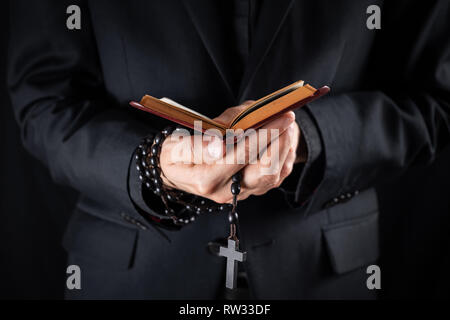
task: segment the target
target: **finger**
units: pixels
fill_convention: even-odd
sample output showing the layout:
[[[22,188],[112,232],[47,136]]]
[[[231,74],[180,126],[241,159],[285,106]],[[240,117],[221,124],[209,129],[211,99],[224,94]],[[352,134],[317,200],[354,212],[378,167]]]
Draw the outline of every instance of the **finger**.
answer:
[[[180,189],[193,194],[208,198],[218,203],[231,203],[232,197],[230,190],[231,184],[231,178],[226,181],[215,178],[209,174],[212,166],[202,165],[170,164],[168,169],[162,166],[163,172],[162,177],[166,185]],[[251,195],[258,195],[266,193],[269,190],[279,185],[280,179],[284,179],[286,175],[292,170],[292,163],[285,169],[281,169],[281,173],[287,170],[286,174],[278,173],[270,175],[266,175],[262,178],[258,178],[257,183],[245,182],[252,181],[249,177],[261,176],[261,169],[264,165],[261,162],[257,165],[251,165],[247,166],[244,172],[244,176],[245,180],[241,183],[241,191],[238,197],[239,201],[245,199]],[[290,154],[291,162],[295,161],[295,154],[290,147],[284,147],[279,159],[283,164],[283,168],[286,168],[286,160]],[[289,130],[280,137],[280,144],[283,146],[289,146],[290,135]],[[277,153],[272,149],[276,144],[272,144],[267,152],[273,154]],[[168,182],[163,178],[167,178]]]
[[[244,133],[244,137],[238,141],[236,145],[227,144],[226,149],[226,153],[221,163],[231,164],[230,171],[231,169],[232,174],[236,173],[249,163],[256,163],[258,156],[264,152],[273,140],[278,138],[295,120],[295,113],[290,112],[267,124],[258,130],[248,130]]]
[[[270,173],[270,169],[274,173],[275,171],[279,172],[281,168],[285,161],[289,151],[292,147],[292,142],[294,139],[294,128],[295,122],[288,127],[288,128],[279,138],[274,140],[260,157],[260,161],[259,162],[262,169],[268,169],[263,171]],[[260,172],[263,174],[264,172]]]
[[[230,203],[230,205],[233,201],[233,196],[231,192],[231,184],[233,183],[230,178],[230,180],[229,181],[209,195],[208,196],[209,199],[214,201],[218,203]],[[242,181],[241,183],[241,188],[240,192],[237,197],[238,201],[243,200],[247,198],[251,195],[253,194],[251,190],[246,188]]]
[[[258,130],[247,130],[245,133],[241,130],[236,130],[233,135],[225,140],[225,143],[216,137],[204,137],[209,140],[215,140],[207,144],[207,153],[211,160],[219,160],[227,151],[227,156],[226,163],[246,164],[246,161],[256,160],[256,156],[265,150],[272,140],[276,138],[286,130],[289,125],[295,121],[295,114],[292,112],[287,112],[278,118],[266,124]],[[244,138],[239,140],[235,146],[235,137],[243,134]]]
[[[195,144],[194,137],[187,132],[179,132],[175,131],[175,132],[166,138],[162,145],[160,156],[160,163],[181,164],[191,164],[195,163],[195,152],[194,148]]]
[[[280,172],[280,179],[281,183],[286,178],[292,173],[293,168],[296,158],[296,152],[292,149],[290,149],[287,157]]]
[[[248,134],[236,144],[226,144],[215,136],[213,141],[204,146],[203,154],[208,156],[203,156],[204,163],[215,165],[209,167],[209,174],[211,178],[226,181],[234,174],[250,163],[256,163],[259,154],[263,153],[269,144],[286,130],[295,121],[295,115],[292,113],[286,113],[286,114],[267,124],[258,131],[254,130]]]
[[[225,125],[229,124],[236,116],[251,104],[255,101],[252,100],[248,100],[237,106],[226,109],[222,114],[215,118],[213,120],[221,123]]]
[[[237,157],[229,159],[220,163],[212,163],[205,159],[205,155],[209,153],[203,141],[196,143],[194,136],[185,136],[181,135],[181,141],[171,139],[163,144],[163,149],[161,153],[161,159],[162,168],[168,179],[178,186],[182,186],[185,188],[195,188],[196,194],[200,193],[202,194],[214,191],[224,187],[232,175],[244,167],[248,162],[249,156],[244,156],[244,161],[240,162]],[[262,129],[266,129],[269,136],[266,140],[270,141],[282,132],[288,128],[290,123],[294,122],[295,116],[293,113],[288,113],[275,120],[265,125]],[[259,154],[251,150],[258,150],[257,144],[248,139],[246,144],[244,144],[244,154]],[[266,144],[271,142],[264,141]],[[238,146],[235,150],[239,151]]]
[[[291,141],[293,138],[293,129],[291,126],[287,131],[280,136],[277,140],[273,141],[261,158],[256,164],[249,164],[244,170],[244,184],[256,194],[264,193],[278,185],[280,178],[282,168],[288,157],[291,149]]]
[[[160,157],[164,159],[169,163],[174,164],[212,164],[223,156],[225,146],[222,138],[218,136],[208,135],[201,135],[179,134],[175,133],[171,135],[164,141]]]

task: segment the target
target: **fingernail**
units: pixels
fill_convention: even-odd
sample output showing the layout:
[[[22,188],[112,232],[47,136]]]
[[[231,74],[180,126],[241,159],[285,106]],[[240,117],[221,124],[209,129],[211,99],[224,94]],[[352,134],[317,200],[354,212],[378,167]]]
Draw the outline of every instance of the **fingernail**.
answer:
[[[291,125],[294,121],[293,119],[289,117],[290,118],[285,117],[284,119],[283,117],[283,128],[285,128]]]
[[[223,150],[223,144],[221,140],[216,138],[208,144],[207,148],[209,156],[213,159],[218,159],[222,156]]]

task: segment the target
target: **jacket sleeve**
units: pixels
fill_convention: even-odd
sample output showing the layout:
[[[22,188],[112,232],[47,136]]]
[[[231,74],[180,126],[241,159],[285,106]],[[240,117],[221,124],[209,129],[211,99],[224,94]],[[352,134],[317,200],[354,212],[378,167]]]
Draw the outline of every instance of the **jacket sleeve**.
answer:
[[[137,213],[127,192],[129,171],[133,152],[143,137],[153,130],[138,119],[131,109],[109,98],[103,85],[102,72],[89,19],[88,8],[80,1],[19,1],[11,1],[10,10],[10,39],[7,81],[11,100],[20,129],[24,145],[32,154],[47,166],[53,179],[58,183],[71,186],[87,197],[108,205],[109,207],[136,215]],[[66,28],[66,8],[72,4],[80,5],[82,14],[82,30],[71,31]],[[135,194],[139,195],[139,190],[134,190]],[[133,183],[134,188],[140,187]]]
[[[349,90],[342,90],[312,103],[308,109],[320,134],[325,159],[323,178],[312,198],[309,210],[316,211],[350,197],[360,190],[372,187],[383,181],[398,175],[411,166],[429,164],[450,141],[450,28],[448,17],[450,13],[448,1],[436,2],[421,6],[420,16],[416,19],[405,12],[401,15],[413,24],[404,24],[400,21],[383,26],[378,42],[372,51],[372,59],[376,66],[368,76],[373,79],[366,82],[367,89]],[[298,185],[297,196],[301,191],[302,185]],[[396,45],[401,40],[401,46]]]

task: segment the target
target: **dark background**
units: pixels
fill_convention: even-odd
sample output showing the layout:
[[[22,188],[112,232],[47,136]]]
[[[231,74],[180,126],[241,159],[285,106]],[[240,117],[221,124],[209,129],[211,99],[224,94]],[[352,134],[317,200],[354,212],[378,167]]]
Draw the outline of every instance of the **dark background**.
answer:
[[[0,167],[0,299],[23,299],[62,298],[65,282],[66,258],[65,253],[60,244],[61,238],[77,196],[72,190],[54,184],[43,166],[29,155],[22,147],[18,130],[7,95],[5,83],[6,49],[8,33],[8,2],[1,1],[0,6],[0,144],[1,151]],[[413,168],[400,178],[377,188],[380,201],[382,252],[381,270],[382,298],[450,298],[450,147],[449,145],[440,155],[435,163],[426,168]]]
[[[6,91],[5,80],[6,53],[8,30],[8,1],[0,1],[0,148],[1,152],[0,163],[0,298],[61,298],[64,290],[66,265],[65,260],[65,253],[60,244],[61,237],[73,206],[76,195],[69,190],[53,184],[44,166],[31,157],[21,145],[19,131],[13,115]]]

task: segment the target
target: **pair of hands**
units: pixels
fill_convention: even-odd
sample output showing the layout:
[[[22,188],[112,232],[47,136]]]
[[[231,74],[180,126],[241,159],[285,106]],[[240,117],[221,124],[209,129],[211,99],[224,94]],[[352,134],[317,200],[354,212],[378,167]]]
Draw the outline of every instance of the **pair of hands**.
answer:
[[[248,136],[241,140],[235,145],[229,146],[220,138],[211,136],[209,140],[194,144],[194,136],[190,136],[186,139],[179,139],[169,136],[163,143],[160,156],[161,177],[166,186],[204,197],[219,203],[231,203],[232,197],[230,190],[232,176],[242,169],[243,177],[241,183],[241,191],[237,200],[242,200],[252,195],[261,195],[272,189],[277,188],[292,171],[294,163],[299,160],[297,156],[297,150],[300,138],[300,130],[295,120],[295,113],[287,112],[278,118],[266,124],[255,132],[257,139],[253,140]],[[248,101],[241,105],[225,110],[215,121],[226,123],[236,115],[252,101]],[[232,161],[224,161],[231,154]]]

